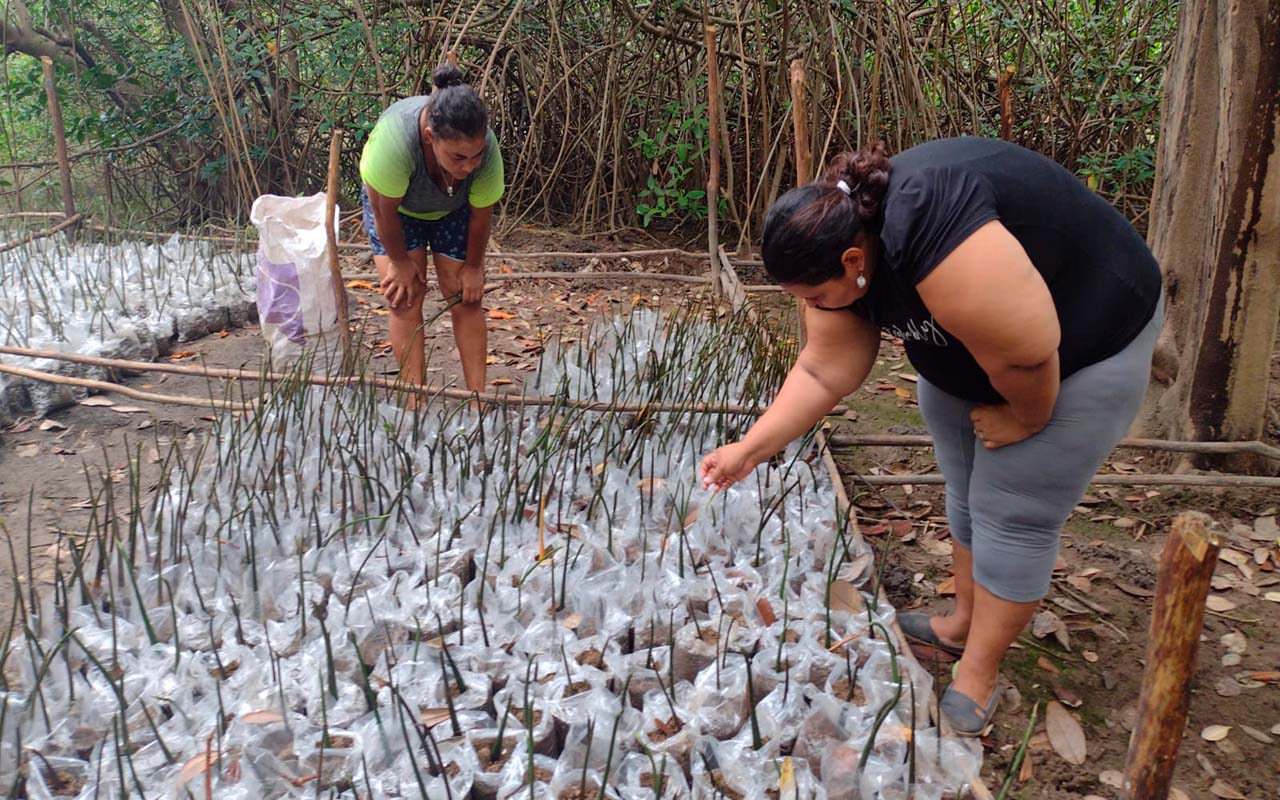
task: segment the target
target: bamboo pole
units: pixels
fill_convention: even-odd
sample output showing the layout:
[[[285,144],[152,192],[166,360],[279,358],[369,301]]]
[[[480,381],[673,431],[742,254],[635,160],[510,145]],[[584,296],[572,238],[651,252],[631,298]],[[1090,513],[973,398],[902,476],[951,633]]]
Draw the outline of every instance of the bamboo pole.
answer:
[[[1126,760],[1122,796],[1130,800],[1162,800],[1168,796],[1177,753],[1186,723],[1191,688],[1196,674],[1196,657],[1205,611],[1205,603],[1222,541],[1207,530],[1212,519],[1200,512],[1183,512],[1174,521],[1159,562],[1156,592],[1152,609],[1149,640],[1137,714]]]
[[[1091,485],[1140,486],[1166,486],[1250,488],[1280,488],[1280,477],[1241,475],[1207,475],[1185,474],[1181,475],[1159,474],[1097,474],[1090,480]],[[902,475],[863,475],[853,476],[858,480],[872,486],[913,485],[945,485],[944,477],[940,472]]]
[[[231,369],[116,359],[0,345],[0,355],[13,355],[37,359],[50,359],[139,373],[153,372],[232,380],[271,382],[295,381],[319,386],[355,386],[368,385],[399,392],[412,392],[428,397],[512,405],[552,406],[557,405],[589,411],[625,413],[662,413],[763,414],[764,407],[731,404],[681,403],[670,404],[640,403],[631,404],[594,401],[579,401],[556,396],[503,394],[491,393],[478,395],[470,391],[437,387],[407,385],[397,380],[362,376],[330,376]],[[43,376],[64,377],[33,370],[24,370],[25,377],[43,381]],[[103,383],[103,387],[115,385]]]
[[[16,241],[0,244],[0,254],[31,243],[37,240],[51,236],[78,223],[82,218],[82,214],[76,213],[50,228],[34,232]]]
[[[537,271],[533,272],[515,272],[486,275],[486,281],[511,282],[526,280],[565,280],[582,282],[603,281],[653,281],[677,283],[691,285],[711,285],[712,278],[705,275],[686,275],[648,272],[592,271]],[[785,290],[775,284],[751,284],[742,286],[743,290],[749,293],[780,293]],[[348,282],[355,280],[375,281],[377,277],[374,273],[352,273],[344,275],[344,280]],[[438,278],[428,277],[424,279],[427,284],[438,283]],[[722,258],[722,265],[726,262]]]
[[[709,134],[709,166],[706,196],[708,209],[708,250],[712,283],[715,293],[722,296],[720,250],[718,236],[718,211],[720,168],[719,146],[720,96],[716,43],[716,26],[705,22],[706,9],[705,1],[703,6],[705,41],[707,55]]]
[[[252,406],[209,398],[200,398],[191,396],[159,394],[135,389],[115,383],[84,378],[78,378],[8,365],[0,363],[0,373],[6,373],[51,384],[72,386],[105,392],[121,394],[135,399],[169,404],[239,411],[248,410]]]
[[[41,59],[46,97],[55,143],[56,157],[59,171],[65,218],[69,220],[76,215],[65,131],[56,86],[53,61],[45,55]]]
[[[354,369],[354,355],[351,340],[346,290],[343,281],[338,256],[338,245],[336,225],[337,202],[342,131],[335,126],[330,139],[327,184],[325,222],[328,264],[336,302],[338,332],[341,351],[341,372],[349,375]]]
[[[486,252],[486,258],[511,260],[556,258],[569,259],[593,258],[602,260],[629,259],[644,257],[666,256],[704,260],[708,257],[708,253],[689,251],[677,248],[661,248],[618,251],[572,251]],[[253,241],[247,237],[214,236],[162,231],[148,231],[97,225],[91,225],[90,229],[100,232],[139,237],[167,239],[175,235],[180,238],[197,240],[230,245],[243,244]],[[763,262],[758,259],[737,258],[735,253],[729,253],[732,262],[739,266],[763,266]],[[338,247],[343,250],[369,251],[369,244],[359,242],[339,242]],[[63,216],[57,212],[27,212],[28,215]]]
[[[1202,454],[1226,454],[1251,453],[1280,461],[1280,448],[1258,441],[1226,442],[1197,442],[1138,438],[1124,438],[1116,446],[1122,448]],[[888,446],[933,447],[933,441],[929,435],[894,435],[834,433],[829,437],[833,446]]]

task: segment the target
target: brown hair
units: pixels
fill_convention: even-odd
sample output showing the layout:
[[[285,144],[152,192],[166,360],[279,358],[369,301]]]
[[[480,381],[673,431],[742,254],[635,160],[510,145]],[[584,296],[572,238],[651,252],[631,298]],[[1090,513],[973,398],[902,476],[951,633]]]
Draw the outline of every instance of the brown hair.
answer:
[[[764,264],[771,277],[778,283],[820,284],[843,274],[842,255],[861,232],[878,233],[882,219],[882,204],[888,187],[890,162],[884,143],[877,142],[860,151],[843,153],[835,157],[820,180],[789,190],[772,205],[766,217],[762,246]],[[844,182],[848,192],[838,184]]]

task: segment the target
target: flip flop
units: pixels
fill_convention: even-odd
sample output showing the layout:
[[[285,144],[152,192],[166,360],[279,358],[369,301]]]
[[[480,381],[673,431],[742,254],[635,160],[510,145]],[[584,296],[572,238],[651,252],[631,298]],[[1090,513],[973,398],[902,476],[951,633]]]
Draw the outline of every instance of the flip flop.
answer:
[[[932,629],[929,615],[922,613],[911,612],[897,615],[897,620],[900,627],[906,637],[918,643],[932,647],[954,656],[961,656],[964,651],[963,645],[957,646],[942,641]]]
[[[945,691],[939,705],[940,711],[950,725],[954,733],[963,737],[979,737],[990,724],[1002,694],[1002,689],[998,685],[985,707],[981,707],[974,700],[951,687]]]

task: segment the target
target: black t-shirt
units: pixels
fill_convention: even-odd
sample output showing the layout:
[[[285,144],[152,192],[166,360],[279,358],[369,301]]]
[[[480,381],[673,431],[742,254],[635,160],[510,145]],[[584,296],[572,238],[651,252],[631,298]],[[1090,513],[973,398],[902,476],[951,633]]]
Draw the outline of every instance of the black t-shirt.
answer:
[[[936,323],[914,287],[981,225],[998,219],[1020,243],[1050,290],[1061,325],[1060,361],[1062,378],[1122,351],[1150,321],[1159,300],[1161,284],[1160,268],[1141,237],[1122,215],[1060,165],[1025,148],[998,140],[965,137],[932,141],[893,156],[883,211],[880,255],[868,293],[853,304],[852,310],[904,341],[909,360],[922,376],[948,393],[977,403],[1001,400],[982,368],[959,340]]]

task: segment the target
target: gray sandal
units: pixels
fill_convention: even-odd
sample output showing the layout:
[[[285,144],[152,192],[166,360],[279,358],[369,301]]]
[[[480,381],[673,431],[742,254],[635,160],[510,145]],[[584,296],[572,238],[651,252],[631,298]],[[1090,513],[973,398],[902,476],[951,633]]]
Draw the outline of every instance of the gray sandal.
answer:
[[[912,612],[897,615],[898,624],[907,638],[917,643],[932,647],[954,656],[961,656],[964,651],[963,645],[959,646],[949,644],[941,640],[933,630],[930,623],[930,618],[928,614]]]
[[[971,698],[950,687],[945,691],[939,705],[940,710],[955,734],[965,737],[976,737],[981,735],[991,723],[991,719],[997,707],[1002,694],[1002,689],[998,685],[984,709]]]

